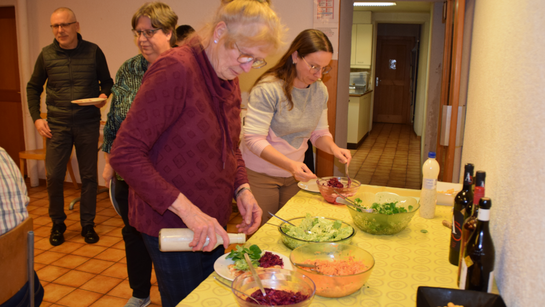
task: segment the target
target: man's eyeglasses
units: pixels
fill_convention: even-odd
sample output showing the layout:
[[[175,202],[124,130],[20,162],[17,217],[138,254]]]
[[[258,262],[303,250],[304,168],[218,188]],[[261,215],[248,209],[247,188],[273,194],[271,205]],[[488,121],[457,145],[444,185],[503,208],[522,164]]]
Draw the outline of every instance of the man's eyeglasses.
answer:
[[[71,25],[77,23],[77,21],[73,21],[75,22],[66,23],[56,24],[50,25],[51,28],[55,30],[58,30],[60,28],[66,28]]]
[[[138,38],[142,34],[145,36],[143,37],[149,38],[153,37],[155,33],[159,30],[161,30],[161,28],[156,28],[156,29],[138,30],[132,29],[134,36]]]
[[[236,43],[234,43],[238,50],[240,55],[237,59],[238,62],[242,64],[246,64],[252,62],[252,68],[257,69],[264,67],[267,63],[264,58],[256,58],[250,55],[244,54],[240,49]]]
[[[324,67],[314,66],[316,65],[310,65],[303,57],[302,59],[304,60],[306,64],[310,67],[310,71],[312,74],[316,74],[322,72],[320,73],[324,75],[327,74],[331,71],[332,68],[329,65]]]

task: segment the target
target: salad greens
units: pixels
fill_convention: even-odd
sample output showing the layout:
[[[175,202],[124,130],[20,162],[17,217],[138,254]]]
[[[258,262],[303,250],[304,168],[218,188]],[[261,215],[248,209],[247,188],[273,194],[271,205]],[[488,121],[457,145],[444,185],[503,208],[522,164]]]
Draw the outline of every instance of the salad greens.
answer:
[[[235,269],[243,271],[248,270],[249,268],[245,260],[244,254],[248,254],[253,266],[258,268],[259,264],[259,260],[261,257],[262,251],[258,246],[254,244],[248,248],[238,245],[237,244],[236,249],[232,250],[226,259],[232,259],[235,263]]]
[[[293,226],[285,223],[282,227],[283,232],[290,236],[301,240],[318,242],[327,241],[338,241],[347,238],[353,233],[353,229],[350,227],[342,227],[343,223],[339,220],[334,221],[326,219],[313,217],[308,212],[305,217],[298,226]],[[306,232],[310,230],[310,233]]]
[[[411,211],[413,208],[413,206],[409,205],[408,210],[404,207],[398,207],[395,205],[399,202],[393,202],[380,204],[378,203],[373,203],[370,208],[361,205],[362,201],[360,198],[356,198],[354,201],[361,209],[360,208],[356,208],[358,212],[363,212],[362,209],[373,209],[373,213],[378,213],[387,215],[391,215],[399,213],[403,213]]]

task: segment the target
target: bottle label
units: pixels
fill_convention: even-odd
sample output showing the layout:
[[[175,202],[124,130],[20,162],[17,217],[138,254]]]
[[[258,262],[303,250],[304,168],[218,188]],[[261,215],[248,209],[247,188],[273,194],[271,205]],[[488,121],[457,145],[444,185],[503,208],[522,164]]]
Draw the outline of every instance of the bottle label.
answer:
[[[464,219],[464,218],[463,214],[459,211],[454,211],[453,214],[452,227],[451,244],[451,248],[456,248],[459,252],[459,246],[461,238],[462,232],[462,226]]]
[[[488,293],[491,293],[492,292],[492,288],[494,280],[494,271],[491,271],[489,275],[488,285],[487,290]]]
[[[478,220],[483,221],[489,221],[490,217],[490,210],[488,209],[484,209],[480,208],[478,212]]]
[[[459,288],[463,290],[465,290],[466,284],[467,272],[468,268],[465,262],[466,261],[461,261],[461,265],[462,265],[459,278]]]
[[[437,179],[433,179],[425,178],[423,180],[423,188],[421,189],[426,189],[435,190],[437,185]]]
[[[471,184],[472,184],[473,180],[473,178],[471,174],[473,172],[466,172],[465,175],[464,179],[464,183]]]
[[[485,192],[483,187],[481,187],[477,186],[476,188],[475,186],[474,195],[473,204],[477,206],[478,206],[479,202],[482,197],[484,197]]]
[[[463,260],[463,261],[468,269],[470,267],[473,265],[473,262],[470,256],[466,256]]]

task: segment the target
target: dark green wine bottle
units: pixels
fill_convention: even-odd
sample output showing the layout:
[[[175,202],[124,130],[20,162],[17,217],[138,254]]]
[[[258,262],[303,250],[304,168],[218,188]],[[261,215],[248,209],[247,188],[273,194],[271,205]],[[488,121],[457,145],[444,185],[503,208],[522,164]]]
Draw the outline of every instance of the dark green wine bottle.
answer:
[[[467,206],[473,202],[473,194],[472,190],[474,166],[470,162],[464,166],[464,181],[462,190],[455,196],[453,211],[452,227],[449,251],[449,262],[454,265],[458,266],[459,262],[462,231],[462,226],[464,221],[464,217]]]

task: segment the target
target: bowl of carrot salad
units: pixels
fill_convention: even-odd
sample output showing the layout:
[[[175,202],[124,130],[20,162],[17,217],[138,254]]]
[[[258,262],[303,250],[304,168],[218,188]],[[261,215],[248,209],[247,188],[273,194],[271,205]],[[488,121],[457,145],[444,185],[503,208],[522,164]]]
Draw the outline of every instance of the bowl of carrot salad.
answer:
[[[373,256],[367,251],[355,245],[339,243],[316,243],[298,247],[291,252],[290,259],[293,267],[298,271],[310,277],[314,282],[316,286],[316,295],[333,298],[343,297],[351,294],[357,291],[366,283],[370,276],[375,264]]]

